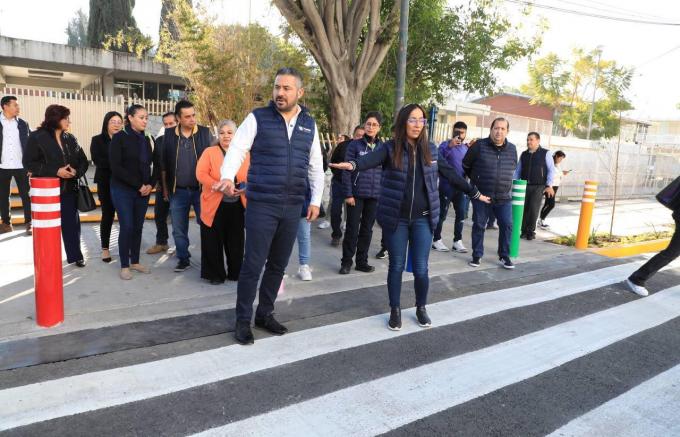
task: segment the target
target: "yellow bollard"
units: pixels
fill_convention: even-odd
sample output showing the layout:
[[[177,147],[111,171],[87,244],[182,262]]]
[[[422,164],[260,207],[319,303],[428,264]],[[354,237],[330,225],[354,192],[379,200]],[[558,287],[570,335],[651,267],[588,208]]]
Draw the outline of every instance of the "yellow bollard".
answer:
[[[588,243],[596,194],[597,190],[598,182],[594,181],[585,181],[585,184],[581,207],[577,234],[576,238],[575,247],[579,249],[585,249],[588,247]]]

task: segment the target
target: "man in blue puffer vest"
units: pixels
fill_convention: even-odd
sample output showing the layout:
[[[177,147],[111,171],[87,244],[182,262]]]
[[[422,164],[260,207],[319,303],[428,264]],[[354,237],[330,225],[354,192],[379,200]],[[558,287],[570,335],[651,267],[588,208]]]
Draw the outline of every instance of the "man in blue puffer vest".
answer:
[[[376,167],[362,171],[344,171],[342,177],[343,190],[347,207],[347,217],[346,230],[343,242],[343,254],[339,274],[349,274],[356,253],[356,270],[364,272],[371,272],[376,269],[368,263],[368,253],[372,237],[372,231],[376,217],[378,200],[381,189],[382,167]],[[367,112],[364,127],[365,133],[363,137],[357,140],[353,140],[347,147],[344,161],[354,161],[362,156],[372,153],[381,142],[378,137],[383,116],[378,112]]]
[[[246,235],[244,262],[240,273],[237,290],[235,340],[241,344],[253,344],[254,338],[250,326],[258,282],[264,266],[264,271],[259,289],[259,302],[255,316],[255,326],[276,335],[284,335],[289,330],[273,318],[274,303],[296,238],[301,209],[304,204],[308,177],[311,193],[311,199],[306,220],[313,221],[318,217],[324,186],[323,162],[316,123],[307,110],[297,103],[304,93],[301,74],[293,68],[282,68],[276,74],[272,101],[269,106],[256,109],[248,115],[237,131],[225,157],[221,172],[221,181],[212,188],[233,196],[242,193],[234,187],[234,178],[246,155],[250,151],[250,164],[246,194],[248,200],[245,223]]]
[[[484,251],[484,235],[487,225],[489,214],[493,212],[496,216],[499,228],[498,251],[499,260],[504,268],[513,270],[514,266],[509,256],[509,248],[513,225],[512,214],[511,193],[513,177],[517,164],[517,147],[506,139],[509,129],[509,123],[507,119],[500,117],[492,121],[489,137],[477,141],[473,146],[469,148],[463,160],[463,169],[470,178],[470,183],[475,185],[482,194],[491,198],[491,204],[486,204],[473,199],[472,259],[468,264],[473,267],[479,267]]]

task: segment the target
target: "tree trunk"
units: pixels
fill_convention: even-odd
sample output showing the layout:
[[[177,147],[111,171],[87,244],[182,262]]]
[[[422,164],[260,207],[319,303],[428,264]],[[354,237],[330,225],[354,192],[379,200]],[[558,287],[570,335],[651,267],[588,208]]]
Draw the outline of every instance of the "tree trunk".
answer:
[[[331,118],[332,129],[334,134],[346,134],[352,136],[353,130],[360,122],[360,115],[361,108],[362,92],[356,90],[352,90],[346,93],[342,94],[335,88],[331,84],[327,84],[328,93],[330,98]]]

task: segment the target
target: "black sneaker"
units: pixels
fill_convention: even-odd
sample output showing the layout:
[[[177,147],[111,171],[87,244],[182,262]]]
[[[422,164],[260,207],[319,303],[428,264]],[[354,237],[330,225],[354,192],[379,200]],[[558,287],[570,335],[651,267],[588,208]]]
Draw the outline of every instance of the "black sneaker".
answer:
[[[401,318],[401,311],[399,307],[391,307],[390,318],[388,323],[388,327],[390,330],[397,331],[401,330],[402,325]]]
[[[535,234],[527,234],[526,236],[526,240],[530,241],[536,239]]]
[[[387,249],[383,248],[381,248],[381,250],[376,254],[376,258],[379,259],[384,259],[388,257]]]
[[[190,262],[187,260],[180,260],[174,269],[174,272],[183,272],[187,270],[190,266]]]
[[[425,306],[421,306],[416,308],[416,316],[418,323],[420,327],[429,327],[432,325],[431,320],[428,315]]]
[[[341,274],[346,275],[344,274],[349,274],[351,269],[351,265],[342,265],[338,273]]]
[[[480,257],[473,257],[471,261],[468,264],[472,267],[479,267],[480,265],[481,260]]]
[[[375,271],[375,267],[367,264],[363,264],[365,265],[357,265],[355,266],[355,270],[368,273],[373,272]]]
[[[332,238],[330,245],[336,247],[340,246],[341,242],[341,238]]]
[[[235,329],[234,333],[234,337],[237,342],[242,345],[249,345],[254,343],[254,337],[250,326],[250,322],[246,321],[236,321]]]
[[[275,335],[282,335],[287,334],[288,330],[285,326],[281,324],[271,314],[262,318],[258,317],[255,318],[255,326],[266,331]]]
[[[504,268],[507,269],[513,269],[516,267],[515,266],[509,257],[505,256],[507,257],[500,257],[499,260]]]

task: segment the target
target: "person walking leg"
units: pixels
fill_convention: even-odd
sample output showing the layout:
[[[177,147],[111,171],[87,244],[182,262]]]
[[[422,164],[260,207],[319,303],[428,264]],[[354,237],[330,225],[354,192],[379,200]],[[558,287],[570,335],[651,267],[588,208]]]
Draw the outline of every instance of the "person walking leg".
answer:
[[[189,261],[190,256],[189,249],[188,229],[189,225],[189,215],[191,204],[191,198],[192,194],[190,190],[183,188],[178,188],[170,199],[170,211],[172,222],[173,232],[172,232],[176,247],[176,252],[179,262],[175,269],[175,272],[181,272],[186,270],[190,266]]]
[[[510,241],[512,233],[513,224],[512,213],[512,205],[510,201],[505,201],[501,203],[493,203],[493,210],[497,220],[499,229],[498,246],[498,253],[499,259],[504,268],[509,269],[514,269],[515,267],[510,259],[509,254]]]
[[[364,199],[354,197],[354,206],[347,204],[347,217],[345,233],[342,244],[343,248],[343,254],[341,262],[340,274],[348,274],[353,263],[353,259],[356,252],[360,223],[364,205]]]
[[[429,287],[429,276],[428,267],[430,248],[432,242],[433,236],[430,225],[429,218],[420,218],[413,221],[409,234],[409,243],[412,259],[412,267],[414,278],[414,283],[416,302],[416,316],[419,326],[423,327],[427,327],[431,326],[431,321],[425,309],[427,302]]]
[[[473,222],[471,237],[472,247],[473,251],[472,255],[472,259],[469,264],[471,267],[479,267],[482,258],[484,254],[484,236],[489,218],[490,212],[493,208],[492,205],[488,205],[478,200],[472,200],[473,210],[472,218]]]
[[[114,206],[118,214],[119,226],[118,245],[121,270],[120,275],[121,279],[126,280],[133,279],[130,270],[130,255],[133,242],[135,203],[134,195],[139,193],[130,188],[124,187],[117,184],[111,184],[111,194]]]
[[[148,254],[155,254],[165,252],[168,248],[168,238],[169,238],[167,221],[169,213],[170,203],[164,199],[162,188],[157,188],[155,193],[154,216],[154,220],[156,228],[156,236],[155,245],[145,251]]]
[[[143,227],[148,206],[149,200],[149,196],[142,196],[137,192],[133,202],[133,212],[132,235],[130,239],[130,269],[142,273],[150,273],[150,269],[140,263],[140,255]]]
[[[448,195],[440,190],[439,194],[440,204],[440,211],[439,220],[437,226],[434,231],[434,237],[432,248],[438,251],[443,252],[448,252],[449,249],[442,240],[442,235],[441,235],[444,222],[446,220],[451,200]]]
[[[334,247],[340,245],[343,237],[343,232],[341,226],[344,201],[344,196],[342,192],[342,183],[335,181],[331,181],[331,198],[330,217],[332,232],[331,236],[332,238],[331,243]]]
[[[100,226],[100,236],[102,252],[102,261],[107,263],[111,261],[110,250],[110,237],[115,214],[115,210],[111,196],[110,180],[97,183],[97,192],[101,207],[102,215]]]
[[[553,186],[553,190],[555,194],[554,196],[548,196],[547,192],[543,195],[545,199],[544,204],[540,212],[540,217],[539,226],[544,229],[549,227],[545,221],[549,213],[554,209],[555,205],[557,192],[560,186]]]
[[[304,281],[312,281],[312,276],[309,262],[311,255],[311,223],[306,220],[306,218],[300,218],[298,224],[297,235],[299,262],[298,277]]]
[[[243,262],[245,237],[244,224],[244,208],[240,201],[226,204],[224,213],[225,219],[221,221],[220,231],[223,236],[224,245],[227,261],[227,279],[231,281],[238,281]]]
[[[409,225],[407,220],[400,219],[394,231],[384,236],[387,244],[387,248],[390,253],[388,267],[387,284],[389,300],[389,304],[391,309],[390,319],[387,327],[392,330],[400,330],[402,326],[401,317],[400,299],[402,282],[402,277],[406,262],[409,237]]]
[[[545,187],[542,185],[531,184],[533,185],[527,185],[524,210],[521,231],[521,235],[528,240],[532,240],[535,239],[535,232],[542,198]]]
[[[673,212],[673,217],[675,224],[675,230],[667,248],[659,252],[636,271],[626,280],[626,283],[633,292],[641,296],[648,296],[648,291],[645,287],[646,281],[661,269],[680,256],[680,209]]]
[[[377,199],[370,199],[362,199],[363,203],[363,209],[361,217],[355,256],[356,265],[355,269],[364,272],[372,272],[376,269],[368,263],[368,255],[373,233],[373,227],[375,223],[377,211]]]
[[[74,192],[65,192],[61,194],[61,226],[62,236],[64,243],[64,247],[67,257],[68,264],[76,263],[80,267],[84,266],[83,262],[81,266],[77,263],[85,261],[80,246],[80,236],[81,232],[79,214],[77,208],[77,194]]]
[[[462,191],[455,191],[452,197],[452,202],[454,209],[455,216],[454,223],[454,233],[452,249],[459,253],[467,253],[468,251],[462,242],[462,234],[464,225],[466,202],[467,197]]]
[[[223,223],[226,218],[226,209],[227,203],[221,202],[214,216],[212,226],[209,226],[202,222],[200,225],[201,247],[201,278],[208,280],[213,285],[217,285],[221,284],[225,281],[227,276],[224,265],[224,253],[226,249],[224,242],[227,232]]]

